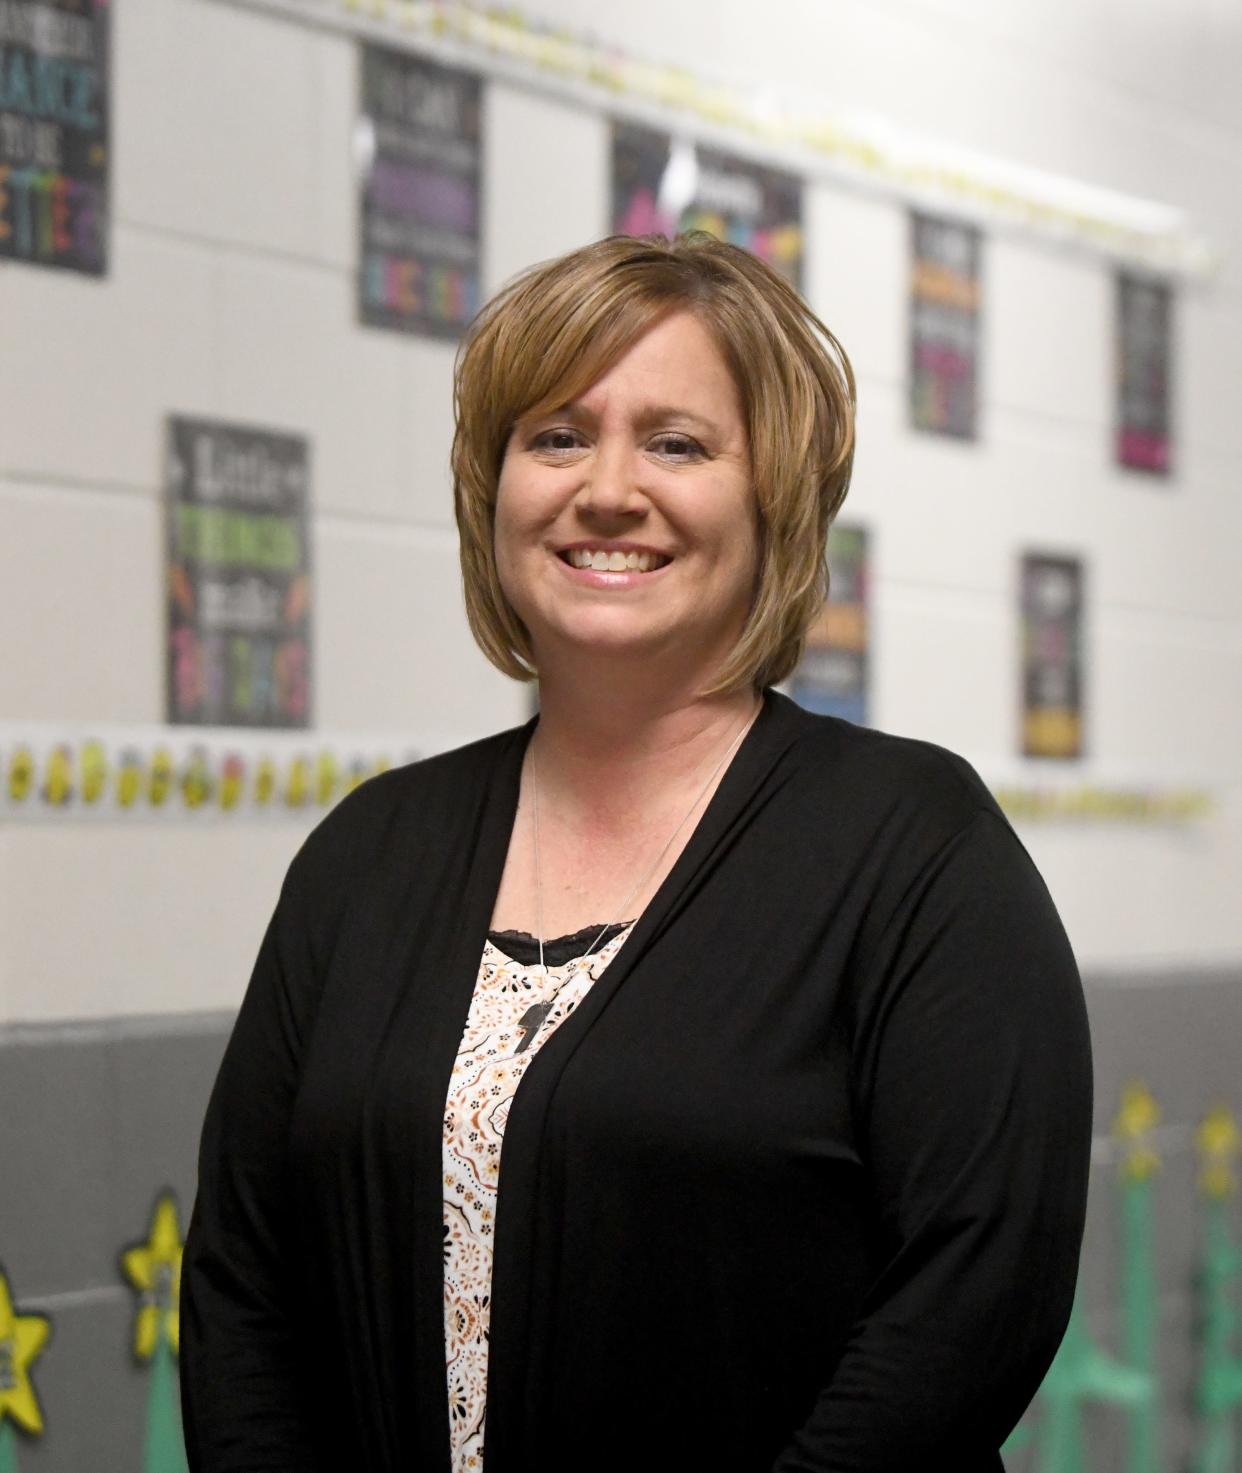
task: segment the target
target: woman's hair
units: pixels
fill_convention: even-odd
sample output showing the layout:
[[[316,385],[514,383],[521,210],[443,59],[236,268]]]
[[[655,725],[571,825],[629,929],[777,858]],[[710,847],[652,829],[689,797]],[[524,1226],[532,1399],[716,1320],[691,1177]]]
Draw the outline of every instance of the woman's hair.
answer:
[[[523,272],[486,305],[465,334],[455,366],[455,433],[451,459],[466,607],[471,629],[482,650],[499,669],[520,680],[537,674],[528,632],[501,589],[493,547],[497,490],[507,444],[516,422],[568,403],[598,381],[653,324],[676,310],[690,311],[713,334],[736,382],[746,425],[757,510],[759,565],[753,604],[740,638],[706,695],[775,683],[791,673],[827,592],[826,542],[829,525],[847,494],[854,449],[855,382],[848,358],[834,337],[783,276],[744,249],[697,231],[672,238],[613,236]]]

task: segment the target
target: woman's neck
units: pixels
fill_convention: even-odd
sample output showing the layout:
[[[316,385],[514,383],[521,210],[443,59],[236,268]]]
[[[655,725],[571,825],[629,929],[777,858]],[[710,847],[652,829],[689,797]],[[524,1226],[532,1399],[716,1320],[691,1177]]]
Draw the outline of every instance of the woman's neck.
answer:
[[[598,823],[604,811],[617,815],[644,813],[676,801],[686,789],[703,780],[758,709],[758,696],[750,689],[714,697],[635,690],[597,690],[592,693],[544,679],[540,692],[540,722],[531,746],[538,765],[541,793],[563,813],[591,813]]]

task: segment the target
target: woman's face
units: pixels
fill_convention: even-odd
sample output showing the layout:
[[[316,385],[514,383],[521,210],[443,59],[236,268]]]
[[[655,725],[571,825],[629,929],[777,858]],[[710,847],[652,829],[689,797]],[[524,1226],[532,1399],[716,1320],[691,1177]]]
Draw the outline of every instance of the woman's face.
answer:
[[[518,423],[508,441],[499,484],[494,546],[502,587],[530,634],[538,666],[546,674],[564,654],[592,652],[601,656],[667,656],[697,673],[708,673],[732,651],[751,605],[757,570],[757,524],[746,429],[736,385],[712,336],[696,317],[682,310],[661,320],[576,401]]]

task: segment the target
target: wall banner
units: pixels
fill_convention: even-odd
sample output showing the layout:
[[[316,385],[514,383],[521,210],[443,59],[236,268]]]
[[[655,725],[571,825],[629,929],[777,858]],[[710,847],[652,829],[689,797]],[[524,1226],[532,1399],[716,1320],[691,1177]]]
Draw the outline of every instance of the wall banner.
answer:
[[[860,526],[833,525],[828,540],[829,596],[808,634],[805,650],[791,681],[792,698],[811,711],[843,718],[859,725],[867,723],[868,653],[868,533]]]
[[[977,228],[959,222],[914,213],[910,214],[912,259],[910,322],[911,421],[914,429],[966,439],[976,439],[980,329],[982,236]]]
[[[1080,559],[1027,553],[1021,563],[1022,681],[1022,749],[1025,756],[1076,758],[1083,756],[1083,672],[1084,569]]]
[[[480,306],[481,81],[476,74],[447,68],[400,50],[364,43],[360,48],[360,105],[355,140],[360,179],[359,315],[363,324],[446,338],[457,337]]]
[[[166,667],[166,715],[171,724],[303,728],[311,723],[311,580],[309,538],[309,445],[303,437],[237,425],[173,416],[169,417],[166,505],[167,648]]]
[[[612,230],[618,234],[647,235],[702,230],[746,248],[779,270],[796,287],[801,288],[803,251],[802,186],[801,178],[660,131],[615,120],[612,138]]]
[[[1119,465],[1166,476],[1170,469],[1170,393],[1172,342],[1172,291],[1167,283],[1119,272],[1116,291],[1117,370],[1117,416],[1116,452]]]
[[[107,264],[109,173],[109,23],[111,8],[106,0],[4,0],[0,5],[0,258],[102,276]]]

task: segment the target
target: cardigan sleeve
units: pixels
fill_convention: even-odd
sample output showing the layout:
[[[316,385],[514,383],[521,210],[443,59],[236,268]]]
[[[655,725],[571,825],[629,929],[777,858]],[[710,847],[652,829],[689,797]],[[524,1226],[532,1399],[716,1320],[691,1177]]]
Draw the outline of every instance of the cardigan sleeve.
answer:
[[[286,1143],[299,1066],[313,1008],[311,938],[299,892],[294,863],[269,924],[208,1107],[201,1138],[198,1191],[185,1246],[181,1284],[180,1368],[185,1439],[191,1473],[306,1473],[318,1467],[296,1376],[296,1339],[287,1269],[294,1239]]]
[[[1062,1337],[1071,1307],[1085,1214],[1092,1104],[1090,1045],[1081,983],[1070,947],[1048,892],[1025,850],[999,812],[981,809],[925,864],[888,915],[860,968],[854,1020],[853,1087],[862,1150],[876,1204],[879,1269],[842,1354],[806,1421],[775,1463],[773,1473],[895,1473],[995,1454],[1035,1393]]]

